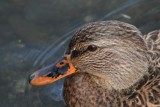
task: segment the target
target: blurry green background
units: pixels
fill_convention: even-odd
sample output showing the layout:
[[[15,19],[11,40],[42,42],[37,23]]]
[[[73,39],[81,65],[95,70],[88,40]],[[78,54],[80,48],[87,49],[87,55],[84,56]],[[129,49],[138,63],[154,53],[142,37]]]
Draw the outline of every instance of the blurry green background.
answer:
[[[61,107],[65,106],[62,96],[63,80],[61,80],[53,84],[41,87],[33,87],[28,84],[28,76],[36,70],[44,66],[55,62],[58,58],[62,56],[67,45],[67,44],[76,28],[86,23],[94,21],[107,20],[118,20],[130,23],[138,27],[143,34],[145,34],[155,29],[160,29],[160,0],[33,0],[0,0],[0,65],[0,107]]]

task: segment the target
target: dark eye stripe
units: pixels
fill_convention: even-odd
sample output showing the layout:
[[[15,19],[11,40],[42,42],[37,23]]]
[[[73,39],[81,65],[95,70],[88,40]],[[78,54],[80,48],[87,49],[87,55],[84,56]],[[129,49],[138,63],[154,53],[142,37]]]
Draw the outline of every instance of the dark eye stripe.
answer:
[[[80,55],[80,51],[74,50],[73,52],[72,50],[71,58],[74,58]]]
[[[73,50],[71,53],[71,58],[74,58],[79,56],[87,52],[88,51],[93,51],[97,50],[98,47],[94,45],[89,45],[86,49],[82,50]]]
[[[71,59],[74,58],[75,58],[85,53],[86,51],[87,53],[87,49],[83,50],[80,51],[78,50],[73,50],[71,54]]]

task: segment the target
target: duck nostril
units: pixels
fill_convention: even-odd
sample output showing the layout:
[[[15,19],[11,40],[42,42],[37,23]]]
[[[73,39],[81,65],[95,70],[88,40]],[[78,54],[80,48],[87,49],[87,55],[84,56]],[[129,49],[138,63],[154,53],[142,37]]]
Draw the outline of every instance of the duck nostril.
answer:
[[[31,81],[35,76],[33,73],[30,77],[29,75],[29,84]]]

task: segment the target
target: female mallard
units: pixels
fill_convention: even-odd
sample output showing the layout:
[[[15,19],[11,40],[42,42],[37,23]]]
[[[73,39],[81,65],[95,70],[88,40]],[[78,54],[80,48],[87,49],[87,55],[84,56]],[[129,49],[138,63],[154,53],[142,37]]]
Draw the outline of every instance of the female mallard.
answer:
[[[125,23],[117,21],[104,21],[100,22],[95,22],[87,24],[82,27],[76,32],[72,38],[64,58],[60,62],[55,65],[51,65],[36,72],[30,76],[30,83],[33,85],[42,85],[51,83],[55,81],[68,75],[73,74],[65,79],[64,88],[64,98],[67,106],[74,107],[102,107],[100,106],[109,107],[154,107],[160,105],[160,73],[159,69],[160,55],[160,31],[154,31],[143,37],[141,33],[137,28],[132,25]],[[65,66],[69,66],[68,70],[65,73],[58,70],[61,68],[64,68]]]

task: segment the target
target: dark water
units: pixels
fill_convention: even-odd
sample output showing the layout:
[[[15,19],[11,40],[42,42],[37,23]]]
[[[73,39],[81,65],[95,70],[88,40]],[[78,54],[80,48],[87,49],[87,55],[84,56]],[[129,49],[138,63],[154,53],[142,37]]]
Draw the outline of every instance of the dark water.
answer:
[[[76,28],[80,26],[85,23],[101,20],[112,20],[114,19],[130,23],[136,26],[145,34],[155,29],[160,29],[160,0],[33,0],[1,0],[0,3],[0,59],[0,101],[0,107],[59,107],[63,107],[64,105],[63,98],[61,94],[63,87],[63,80],[62,80],[50,85],[41,87],[33,87],[29,85],[27,80],[29,75],[38,69],[44,66],[55,62],[58,58],[62,56],[69,40]]]

